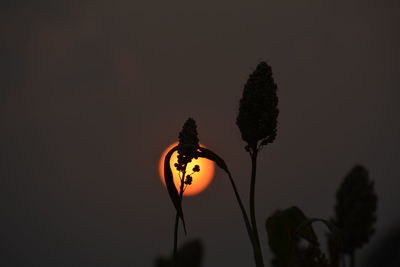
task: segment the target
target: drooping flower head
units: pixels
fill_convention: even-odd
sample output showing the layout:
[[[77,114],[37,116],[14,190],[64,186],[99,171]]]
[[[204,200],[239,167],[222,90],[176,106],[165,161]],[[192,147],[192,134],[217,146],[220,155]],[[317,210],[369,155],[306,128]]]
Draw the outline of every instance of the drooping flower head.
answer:
[[[273,142],[276,136],[277,120],[279,112],[277,107],[278,103],[277,90],[277,86],[274,81],[271,68],[265,61],[258,64],[256,69],[249,77],[245,85],[242,97],[240,101],[239,112],[236,123],[241,132],[242,139],[248,143],[248,147],[252,149],[256,149],[260,140],[262,145],[266,145]]]

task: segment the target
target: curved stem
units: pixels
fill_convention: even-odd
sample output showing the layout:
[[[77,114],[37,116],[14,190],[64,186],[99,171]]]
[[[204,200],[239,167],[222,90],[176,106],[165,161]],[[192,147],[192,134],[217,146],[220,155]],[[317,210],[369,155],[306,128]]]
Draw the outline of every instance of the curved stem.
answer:
[[[254,252],[255,256],[256,264],[257,267],[262,267],[264,266],[262,253],[259,238],[256,220],[255,209],[255,184],[256,180],[257,158],[258,152],[257,148],[254,148],[251,154],[251,158],[252,166],[251,174],[250,195],[250,216],[254,237]]]
[[[245,224],[250,240],[254,251],[254,236],[253,231],[251,227],[250,222],[248,218],[248,216],[243,204],[236,186],[232,176],[229,172],[228,175],[229,179],[234,191],[236,199],[237,199],[239,206],[241,210],[242,214]]]

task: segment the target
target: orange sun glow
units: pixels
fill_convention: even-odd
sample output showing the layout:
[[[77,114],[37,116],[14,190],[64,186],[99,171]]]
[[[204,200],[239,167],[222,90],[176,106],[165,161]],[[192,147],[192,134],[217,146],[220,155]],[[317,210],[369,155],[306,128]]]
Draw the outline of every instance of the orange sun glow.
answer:
[[[201,171],[192,174],[192,184],[187,186],[184,192],[184,196],[189,196],[198,194],[207,188],[213,179],[215,166],[213,162],[209,160],[202,158],[194,159],[186,166],[187,174],[191,174],[192,170],[195,165],[199,165]],[[177,161],[177,150],[171,156],[170,166],[173,174],[175,185],[179,193],[180,180],[179,174],[174,165]],[[164,160],[167,153],[171,149],[179,143],[177,142],[168,147],[162,154],[160,159],[159,166],[159,172],[161,180],[165,187],[164,172]]]

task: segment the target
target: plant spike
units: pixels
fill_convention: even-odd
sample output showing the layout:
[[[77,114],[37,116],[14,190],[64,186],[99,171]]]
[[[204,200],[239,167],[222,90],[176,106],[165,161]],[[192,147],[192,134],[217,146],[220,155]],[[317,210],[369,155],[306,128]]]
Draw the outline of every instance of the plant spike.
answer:
[[[351,267],[354,266],[355,257],[354,255],[357,248],[361,248],[364,244],[368,242],[375,231],[376,214],[377,204],[377,197],[374,188],[374,182],[369,179],[367,169],[360,165],[354,166],[344,179],[336,195],[335,217],[332,222],[337,225],[341,232],[343,240],[343,252],[349,255],[351,264]]]
[[[279,112],[278,106],[277,86],[273,80],[271,67],[265,62],[260,62],[255,70],[249,77],[245,85],[239,107],[239,112],[236,121],[236,123],[241,133],[242,138],[247,144],[245,147],[246,151],[250,153],[252,167],[251,171],[250,190],[249,197],[251,226],[253,231],[256,254],[256,263],[257,267],[263,267],[264,265],[257,226],[255,210],[255,187],[256,181],[257,159],[258,153],[262,147],[274,141],[276,136],[277,128],[277,119]]]
[[[272,76],[272,71],[270,66],[265,62],[260,62],[254,72],[249,77],[244,87],[243,94],[240,101],[239,112],[236,123],[240,130],[242,138],[248,144],[248,148],[254,151],[259,145],[263,146],[273,142],[275,140],[277,128],[277,118],[279,113],[278,104],[278,98],[276,93],[277,87]]]

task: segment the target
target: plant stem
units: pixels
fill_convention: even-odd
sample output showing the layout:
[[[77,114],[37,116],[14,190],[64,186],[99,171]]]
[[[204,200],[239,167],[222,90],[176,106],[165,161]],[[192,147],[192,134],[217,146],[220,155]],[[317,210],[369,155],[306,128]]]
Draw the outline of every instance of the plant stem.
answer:
[[[179,217],[178,211],[176,214],[175,221],[174,232],[174,236],[173,253],[173,257],[174,261],[175,261],[177,253],[177,249],[178,233]]]
[[[350,267],[355,267],[355,253],[353,250],[353,252],[349,254],[350,260]]]
[[[251,222],[254,238],[254,252],[256,264],[257,267],[264,267],[263,259],[259,237],[257,227],[255,211],[255,185],[256,179],[257,159],[258,151],[257,147],[254,147],[251,154],[251,158],[252,166],[251,174],[250,195],[250,216]]]
[[[173,257],[174,261],[176,260],[177,252],[178,234],[179,219],[179,215],[177,211],[175,219],[174,232],[174,240],[173,253]],[[184,188],[184,181],[186,173],[186,170],[187,164],[184,165],[184,170],[182,173],[182,175],[179,194],[180,202],[182,203],[183,194]]]
[[[253,249],[253,251],[255,251],[254,238],[254,236],[252,228],[249,221],[248,216],[243,204],[236,186],[234,182],[233,178],[229,172],[228,175],[232,186],[237,200],[242,213],[242,214],[245,224]]]

